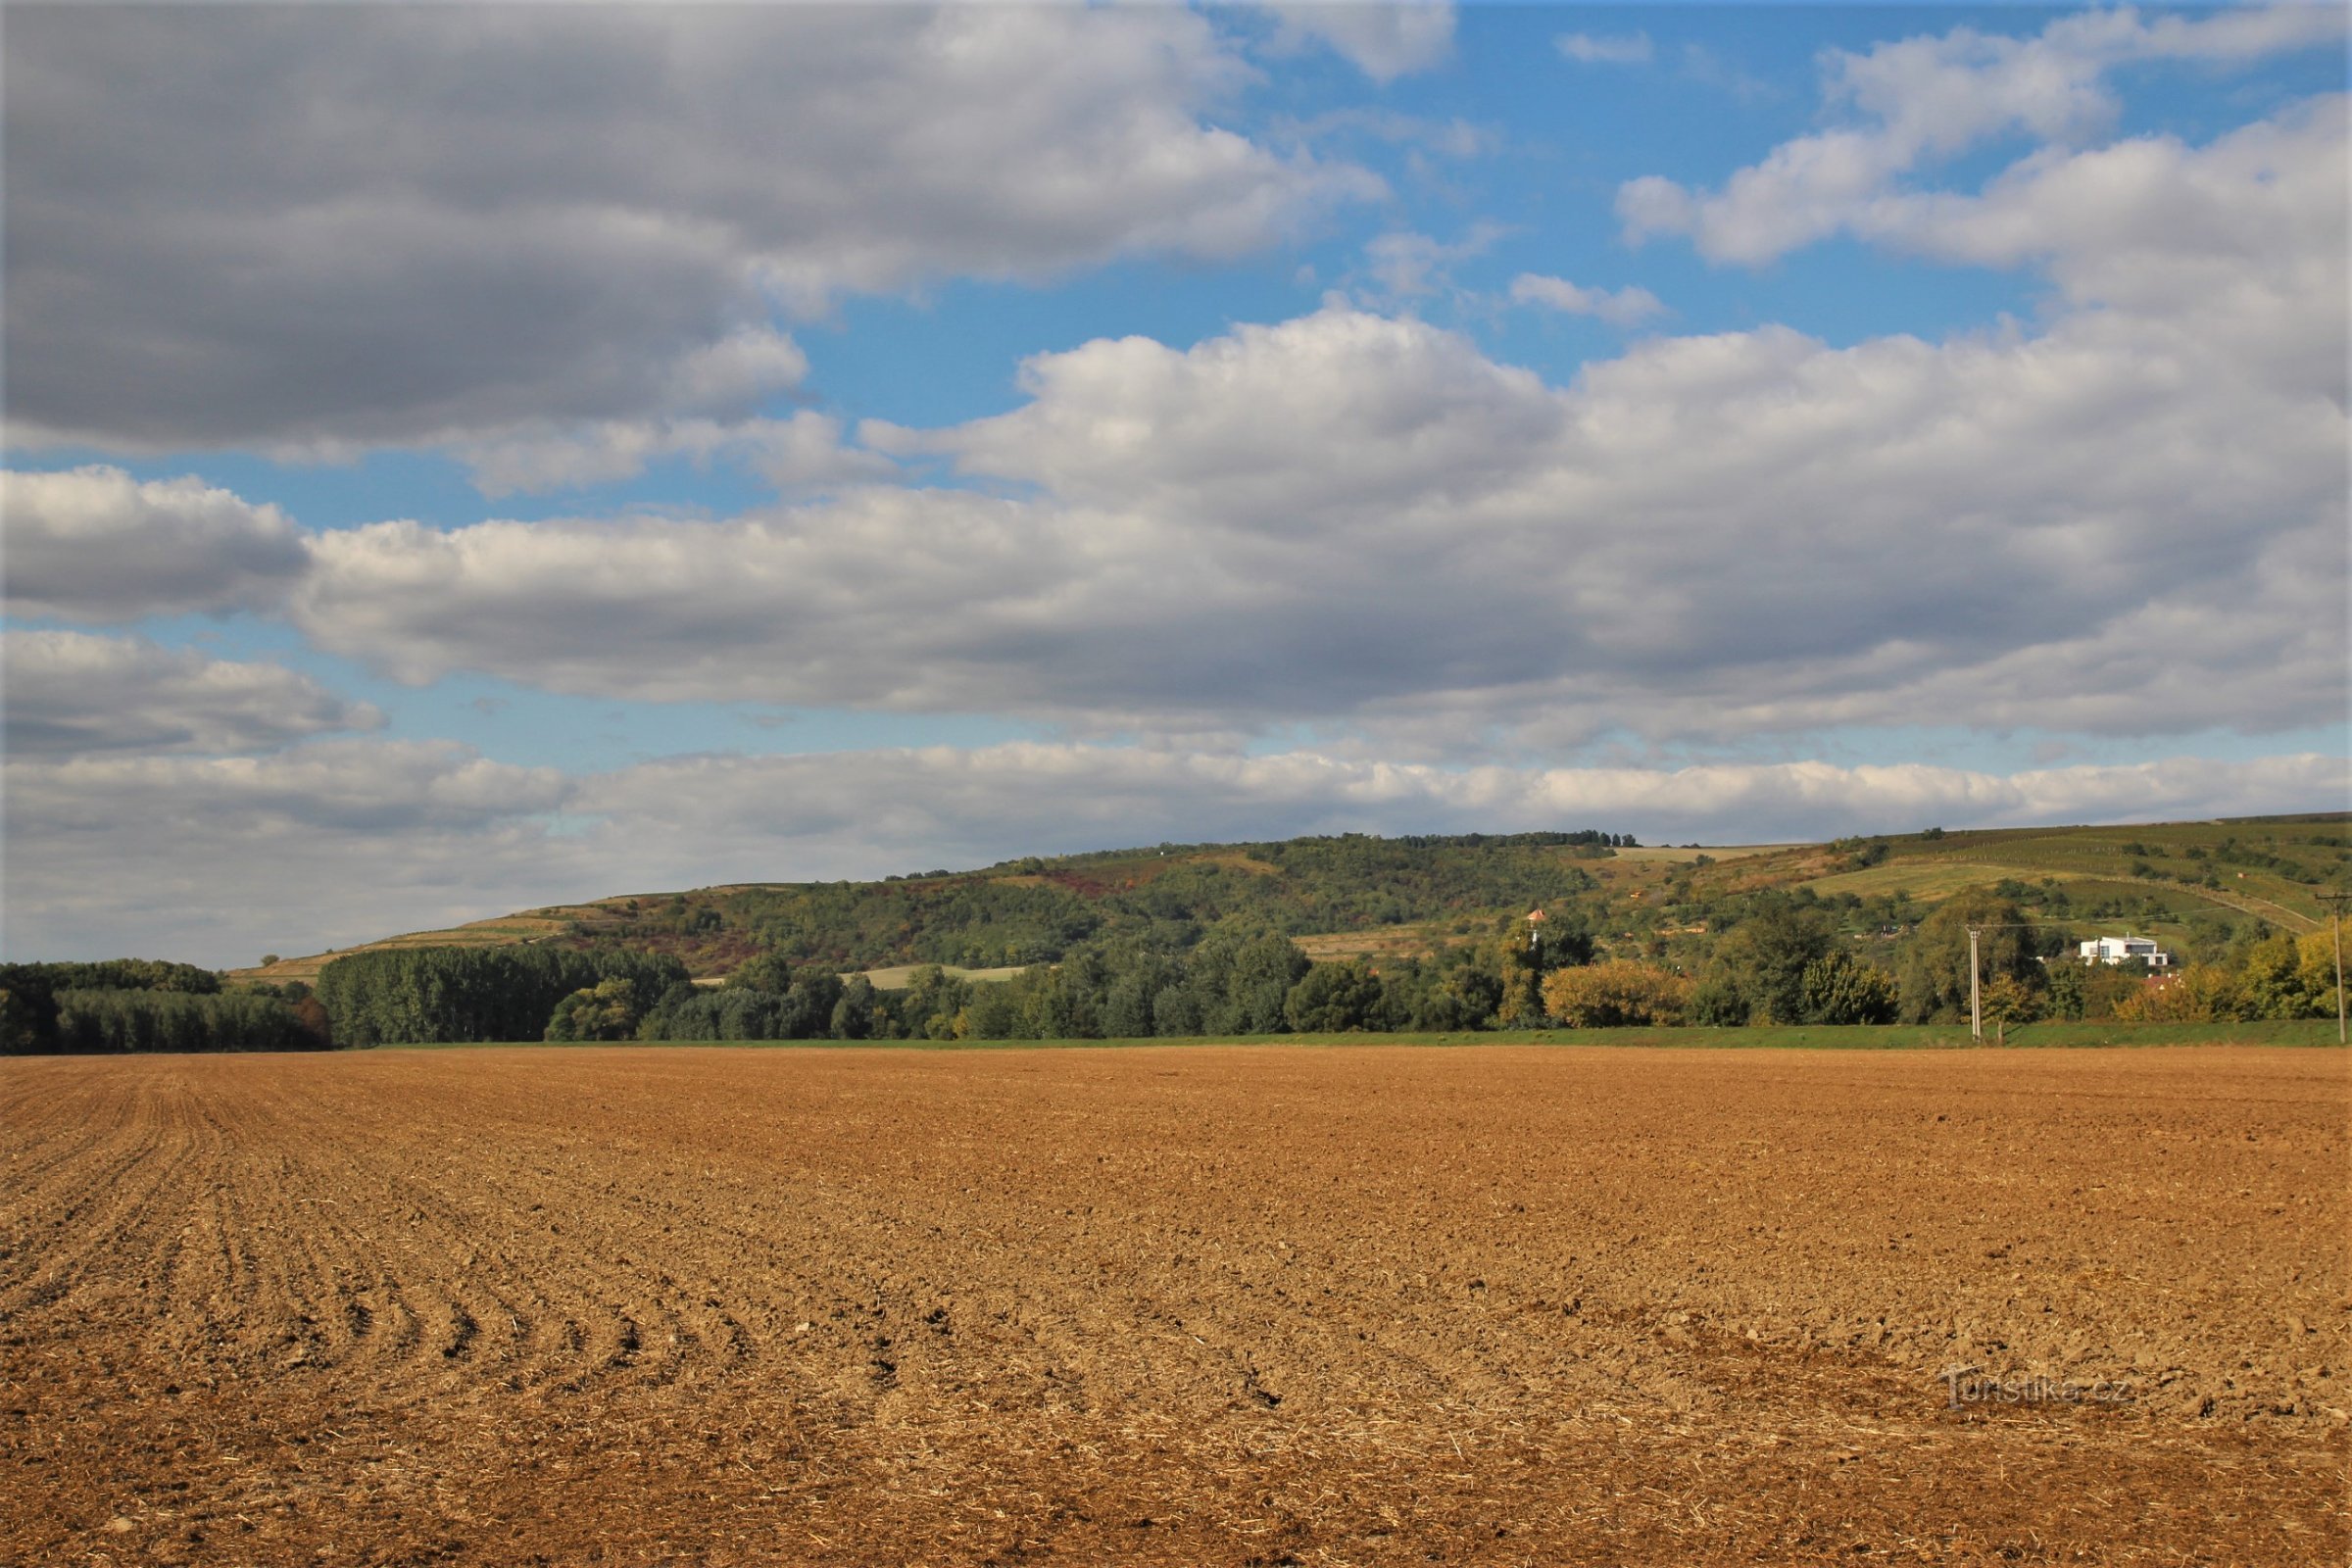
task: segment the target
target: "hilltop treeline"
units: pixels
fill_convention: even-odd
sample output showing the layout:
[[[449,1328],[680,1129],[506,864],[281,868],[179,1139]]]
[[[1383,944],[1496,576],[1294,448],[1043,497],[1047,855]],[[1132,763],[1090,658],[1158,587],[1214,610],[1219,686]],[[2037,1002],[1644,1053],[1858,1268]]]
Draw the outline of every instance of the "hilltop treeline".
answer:
[[[538,946],[387,949],[347,955],[322,968],[317,991],[339,1046],[368,1046],[385,1043],[515,1041],[541,1039],[559,1003],[574,992],[615,979],[652,995],[687,981],[685,966],[672,956],[618,949],[583,951]]]

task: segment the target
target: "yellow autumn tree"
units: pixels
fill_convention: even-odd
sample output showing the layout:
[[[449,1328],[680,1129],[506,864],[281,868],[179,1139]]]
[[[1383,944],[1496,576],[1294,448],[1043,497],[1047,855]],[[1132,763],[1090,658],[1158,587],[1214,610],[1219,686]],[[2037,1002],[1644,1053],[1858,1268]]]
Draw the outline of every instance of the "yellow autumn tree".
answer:
[[[1543,982],[1543,1002],[1554,1020],[1569,1027],[1601,1027],[1674,1025],[1684,1021],[1694,983],[1689,977],[1628,959],[1612,960],[1555,971]]]

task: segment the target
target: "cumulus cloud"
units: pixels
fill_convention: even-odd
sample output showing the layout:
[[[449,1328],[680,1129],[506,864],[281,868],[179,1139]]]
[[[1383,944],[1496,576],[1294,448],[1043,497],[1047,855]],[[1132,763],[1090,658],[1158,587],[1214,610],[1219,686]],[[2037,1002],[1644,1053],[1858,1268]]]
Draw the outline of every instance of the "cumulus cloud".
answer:
[[[1653,53],[1651,40],[1646,33],[1637,31],[1629,34],[1606,35],[1578,32],[1563,34],[1554,39],[1556,46],[1565,58],[1581,64],[1642,64],[1651,60]]]
[[[2203,297],[2083,304],[2041,331],[1828,345],[1786,328],[1648,340],[1556,387],[1430,323],[1330,304],[1312,316],[1175,348],[1144,337],[1098,341],[1024,364],[1022,407],[949,429],[861,428],[866,451],[949,460],[976,489],[865,489],[720,522],[486,523],[443,532],[396,522],[323,537],[294,612],[316,641],[414,681],[469,668],[583,693],[1029,713],[1105,733],[1340,719],[1444,751],[1515,741],[1569,748],[1615,729],[1663,738],[1918,721],[2074,726],[2113,733],[2292,729],[2343,707],[2343,265],[2340,225],[2277,211],[2326,205],[2342,136],[2301,125],[2262,159],[2216,148],[2204,172],[2267,249]]]
[[[1437,65],[1450,55],[1455,19],[1451,0],[1402,0],[1402,4],[1361,0],[1277,0],[1267,7],[1281,20],[1278,47],[1295,47],[1308,40],[1319,42],[1348,59],[1374,81],[1385,84],[1402,75]]]
[[[252,504],[193,477],[142,482],[112,466],[92,466],[66,471],[0,471],[0,517],[4,517],[6,604],[13,615],[55,615],[98,621],[124,621],[155,613],[214,612],[265,607],[278,600],[308,562],[295,526],[273,506]]]
[[[383,718],[370,705],[345,701],[299,673],[277,664],[214,659],[192,650],[167,650],[144,638],[121,638],[67,631],[10,629],[0,641],[5,696],[5,752],[12,757],[128,751],[224,753],[262,752],[334,731],[375,729]]]
[[[2130,7],[2064,15],[2031,37],[1984,34],[1968,27],[1878,45],[1866,52],[1831,51],[1825,58],[1825,98],[1847,122],[1786,143],[1713,191],[1696,190],[1654,175],[1622,186],[1617,211],[1631,242],[1662,234],[1685,234],[1711,260],[1753,265],[1849,228],[1870,229],[1875,211],[1904,174],[2000,135],[2024,134],[2045,143],[2066,143],[2100,129],[2114,120],[2118,105],[2104,78],[2120,65],[2160,60],[2244,61],[2288,49],[2344,44],[2345,23],[2338,7],[2288,5],[2194,18],[2165,15],[2147,21]]]
[[[1649,290],[1632,284],[1614,291],[1580,286],[1555,276],[1523,272],[1512,280],[1508,295],[1514,303],[1534,305],[1572,315],[1591,315],[1616,326],[1631,326],[1665,313],[1665,306]]]
[[[2082,152],[2045,152],[2020,162],[1977,195],[1928,194],[1891,197],[1874,206],[1858,226],[1876,241],[1939,259],[2001,267],[2035,265],[2045,270],[2069,306],[2125,313],[2152,334],[2175,322],[2226,361],[2230,371],[2275,390],[2341,401],[2349,328],[2340,263],[2352,238],[2352,159],[2347,156],[2352,101],[2333,95],[2238,129],[2199,149],[2170,137],[2143,137]]]
[[[11,20],[5,85],[10,306],[5,326],[13,437],[67,437],[124,450],[264,443],[332,452],[356,443],[423,443],[530,425],[748,416],[805,368],[774,313],[820,311],[846,292],[902,289],[944,277],[1034,278],[1137,253],[1230,258],[1283,235],[1330,203],[1378,194],[1381,182],[1361,169],[1270,150],[1207,119],[1249,68],[1205,17],[1175,8],[951,7],[163,8],[127,29],[102,9],[37,8]],[[1445,19],[1416,11],[1384,26],[1411,41]]]
[[[2198,816],[2329,807],[2345,798],[2344,760],[2306,755],[2229,763],[2191,759],[1996,775],[1927,766],[1844,767],[1820,762],[1647,769],[1449,769],[1348,760],[1306,752],[1261,757],[1036,743],[758,758],[675,757],[579,780],[492,762],[451,745],[337,741],[261,759],[100,758],[9,761],[6,942],[13,956],[143,952],[224,964],[315,943],[328,947],[613,891],[758,880],[824,880],[1128,844],[1258,838],[1326,831],[1423,832],[1597,826],[1656,841],[1757,842],[1874,830]]]
[[[2347,646],[2345,114],[2333,101],[2296,108],[2199,147],[2153,141],[2039,158],[1976,197],[1908,208],[1908,242],[2048,267],[2061,298],[2040,328],[1829,345],[1785,327],[1646,339],[1560,386],[1490,357],[1465,335],[1335,301],[1309,316],[1176,346],[1142,337],[1099,340],[1026,361],[1009,413],[940,429],[775,420],[774,460],[815,493],[737,517],[491,521],[445,529],[398,520],[321,534],[267,586],[315,644],[415,683],[468,669],[564,693],[1018,715],[1086,735],[1194,736],[1321,722],[1387,757],[1563,756],[1616,734],[1665,741],[1939,722],[2120,735],[2291,731],[2344,711]],[[481,460],[517,486],[600,455],[523,448]],[[891,485],[884,463],[935,462],[962,484]],[[1597,292],[1531,274],[1523,294],[1588,304]],[[692,456],[734,437],[684,425],[659,437]]]

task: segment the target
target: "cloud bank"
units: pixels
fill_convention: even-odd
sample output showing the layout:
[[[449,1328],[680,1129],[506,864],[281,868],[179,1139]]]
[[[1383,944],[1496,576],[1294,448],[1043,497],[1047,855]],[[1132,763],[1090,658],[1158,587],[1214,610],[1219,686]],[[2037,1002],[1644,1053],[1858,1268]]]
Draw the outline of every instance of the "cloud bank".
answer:
[[[270,751],[326,733],[378,728],[383,718],[371,706],[339,698],[307,677],[277,664],[213,659],[191,650],[167,650],[143,638],[101,637],[72,631],[12,629],[0,635],[0,684],[4,684],[4,751],[9,758],[122,752],[235,754]]]
[[[11,611],[96,620],[242,608],[287,616],[315,645],[414,684],[473,670],[549,691],[622,698],[1020,715],[1081,736],[1251,734],[1298,723],[1342,724],[1372,755],[1418,759],[1566,755],[1611,734],[1662,742],[1935,723],[2113,735],[2295,731],[2343,711],[2346,631],[2346,103],[2301,103],[2200,147],[2161,138],[2027,158],[1976,195],[1905,201],[1907,243],[1976,260],[2045,267],[2060,296],[2040,328],[1831,345],[1784,327],[1643,340],[1560,386],[1491,357],[1463,333],[1333,301],[1312,315],[1174,346],[1144,337],[1100,339],[1023,363],[1020,406],[993,417],[928,430],[805,415],[759,425],[760,461],[826,493],[713,521],[639,516],[432,527],[397,520],[304,536],[281,514],[192,479],[140,484],[110,467],[9,477]],[[1528,273],[1526,298],[1596,310],[1626,299]],[[882,482],[897,462],[945,463],[961,483],[918,489]],[[479,460],[520,486],[543,456],[526,442]]]
[[[429,443],[620,419],[741,418],[799,377],[803,361],[771,316],[818,313],[844,294],[901,290],[951,276],[1034,279],[1134,254],[1228,260],[1289,233],[1331,204],[1378,195],[1382,184],[1363,170],[1268,150],[1208,119],[1250,68],[1205,17],[1177,8],[948,7],[498,7],[159,8],[128,28],[103,10],[34,7],[11,19],[5,84],[10,299],[5,341],[14,437],[64,436],[123,450],[260,444],[332,452],[367,443]],[[1318,25],[1369,60],[1406,63],[1451,25],[1446,11],[1314,10]]]

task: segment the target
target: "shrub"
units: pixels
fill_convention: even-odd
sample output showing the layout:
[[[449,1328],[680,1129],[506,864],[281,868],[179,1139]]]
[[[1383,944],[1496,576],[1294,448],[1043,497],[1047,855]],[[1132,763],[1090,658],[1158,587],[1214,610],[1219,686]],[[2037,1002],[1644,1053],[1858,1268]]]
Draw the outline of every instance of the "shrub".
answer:
[[[1591,965],[1557,970],[1544,981],[1543,1000],[1553,1020],[1575,1028],[1666,1025],[1681,1024],[1690,1011],[1695,986],[1689,977],[1631,960],[1614,959]]]
[[[1802,1019],[1808,1023],[1837,1025],[1892,1023],[1899,1011],[1899,990],[1891,974],[1855,958],[1843,950],[1835,950],[1805,966],[1800,985]]]
[[[1284,1014],[1292,1030],[1306,1033],[1330,1033],[1362,1030],[1374,1021],[1382,1005],[1382,983],[1363,963],[1352,960],[1315,964],[1287,994]]]

